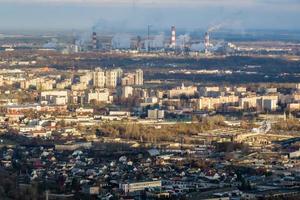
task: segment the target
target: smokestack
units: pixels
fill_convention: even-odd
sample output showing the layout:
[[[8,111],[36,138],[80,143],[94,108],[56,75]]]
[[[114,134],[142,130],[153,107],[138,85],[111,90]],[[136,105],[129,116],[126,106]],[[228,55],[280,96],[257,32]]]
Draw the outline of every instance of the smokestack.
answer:
[[[97,42],[98,44],[97,40],[97,36],[96,32],[93,32],[92,35],[92,46],[93,50],[96,50],[97,48]]]
[[[210,33],[206,32],[204,38],[205,52],[209,52],[208,51],[210,45],[210,41],[209,34]]]
[[[176,46],[176,30],[175,26],[172,26],[171,29],[171,43],[170,47],[173,48],[177,47]]]
[[[137,36],[137,50],[140,50],[142,45],[141,46],[142,40],[140,36]]]

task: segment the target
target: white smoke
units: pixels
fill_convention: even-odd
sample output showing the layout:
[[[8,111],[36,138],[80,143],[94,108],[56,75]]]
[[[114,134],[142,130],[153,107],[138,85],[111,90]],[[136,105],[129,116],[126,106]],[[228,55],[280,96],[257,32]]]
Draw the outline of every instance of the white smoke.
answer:
[[[199,43],[195,44],[192,44],[190,48],[191,51],[202,51],[206,48],[205,47],[204,43]]]
[[[186,34],[182,35],[179,35],[176,40],[176,46],[181,47],[179,48],[183,48],[190,42],[191,38],[190,35]]]
[[[129,49],[131,45],[131,35],[129,34],[124,33],[120,33],[115,35],[114,36],[112,39],[112,44],[113,48],[122,49]]]
[[[58,46],[58,40],[56,38],[52,38],[51,41],[50,41],[43,45],[43,48],[57,48]]]
[[[227,20],[217,24],[215,24],[209,27],[207,31],[209,33],[215,32],[221,29],[230,29],[235,30],[244,31],[244,29],[242,25],[242,22],[241,21],[236,19],[232,20],[233,19],[229,19]]]
[[[155,48],[163,48],[164,46],[165,37],[164,33],[161,33],[155,36],[154,37],[152,43],[152,47]]]
[[[216,31],[224,27],[224,25],[225,27],[227,23],[226,22],[222,22],[224,23],[217,24],[210,27],[209,28],[207,32],[211,33]]]
[[[214,51],[218,50],[218,49],[223,47],[225,44],[226,43],[222,40],[223,41],[218,41],[217,43],[213,45],[212,50]]]

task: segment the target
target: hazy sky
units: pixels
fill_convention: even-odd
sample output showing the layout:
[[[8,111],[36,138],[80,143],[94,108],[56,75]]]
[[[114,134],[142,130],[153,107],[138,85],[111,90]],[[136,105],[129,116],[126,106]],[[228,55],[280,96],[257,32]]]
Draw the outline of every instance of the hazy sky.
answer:
[[[299,30],[300,8],[300,0],[0,0],[0,30],[15,29],[90,29],[93,25],[97,24],[99,29],[125,29],[125,30],[146,28],[147,24],[151,24],[156,29],[169,28],[172,24],[182,28],[195,29],[200,28],[205,29],[213,25],[222,23],[224,28],[235,28],[239,30],[250,29],[282,29]]]

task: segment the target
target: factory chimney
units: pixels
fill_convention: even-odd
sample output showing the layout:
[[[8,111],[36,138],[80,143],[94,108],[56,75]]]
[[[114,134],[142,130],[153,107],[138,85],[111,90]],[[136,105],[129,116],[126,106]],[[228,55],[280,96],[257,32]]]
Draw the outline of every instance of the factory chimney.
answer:
[[[210,41],[209,34],[210,33],[206,32],[204,38],[205,52],[209,52],[208,51],[210,45]]]
[[[175,49],[176,45],[176,30],[175,26],[172,26],[171,29],[171,42],[170,47]]]
[[[98,45],[97,36],[96,32],[93,32],[92,35],[92,49],[95,50],[97,49],[97,43]]]
[[[142,40],[140,36],[137,36],[137,42],[136,49],[139,50],[143,47],[141,47],[142,45]]]

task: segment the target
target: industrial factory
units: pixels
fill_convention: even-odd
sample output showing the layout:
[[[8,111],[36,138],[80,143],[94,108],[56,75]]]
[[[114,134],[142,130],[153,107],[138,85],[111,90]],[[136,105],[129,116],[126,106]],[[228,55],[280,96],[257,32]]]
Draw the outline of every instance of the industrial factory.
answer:
[[[206,32],[202,33],[192,34],[181,31],[177,31],[176,27],[173,25],[169,30],[164,32],[160,32],[156,30],[151,30],[152,26],[148,25],[147,32],[146,34],[136,35],[132,33],[120,33],[110,34],[99,32],[93,31],[89,38],[85,38],[85,40],[81,41],[83,39],[75,38],[74,41],[75,49],[78,51],[116,51],[147,52],[155,52],[184,53],[184,54],[191,53],[201,53],[207,55],[215,53],[225,52],[229,49],[235,49],[234,45],[227,43],[223,41],[213,40],[210,39],[211,33],[218,29],[212,28],[208,29]]]

